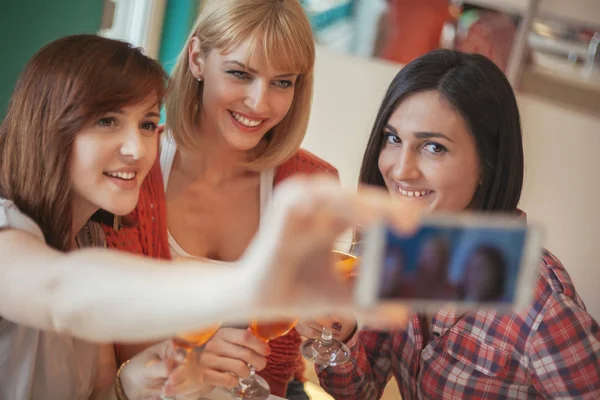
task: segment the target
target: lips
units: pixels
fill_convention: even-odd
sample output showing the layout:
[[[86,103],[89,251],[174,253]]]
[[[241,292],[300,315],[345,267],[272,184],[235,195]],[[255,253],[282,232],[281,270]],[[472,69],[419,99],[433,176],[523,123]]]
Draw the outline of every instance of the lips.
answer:
[[[434,191],[430,190],[407,190],[400,188],[399,187],[398,192],[402,195],[408,197],[423,197],[428,195],[432,193]]]
[[[137,172],[133,171],[107,171],[102,174],[115,185],[119,188],[123,190],[131,190],[136,189],[138,185],[137,178]]]
[[[134,179],[138,173],[134,172],[129,172],[119,171],[117,172],[104,172],[104,175],[111,177],[120,179],[128,181]]]
[[[397,182],[392,182],[396,192],[403,197],[412,198],[420,198],[425,197],[435,192],[430,189],[415,187],[408,186],[401,184]]]
[[[255,128],[261,125],[265,120],[265,119],[252,118],[233,111],[229,111],[235,120],[244,126],[250,128]]]

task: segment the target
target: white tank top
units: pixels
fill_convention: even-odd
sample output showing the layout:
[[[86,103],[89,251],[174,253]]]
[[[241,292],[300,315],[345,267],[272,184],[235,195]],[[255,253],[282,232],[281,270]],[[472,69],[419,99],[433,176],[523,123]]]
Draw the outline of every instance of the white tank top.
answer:
[[[98,362],[98,345],[82,341],[67,335],[35,329],[27,326],[16,324],[0,317],[0,400],[15,400],[62,399],[85,400],[90,399],[97,374]],[[0,230],[8,228],[22,230],[30,233],[41,241],[45,241],[42,231],[34,221],[19,211],[12,201],[0,198]],[[79,234],[79,239],[85,241],[87,245],[92,244]]]
[[[168,182],[176,152],[176,144],[170,132],[166,132],[161,136],[160,155],[160,163],[163,179],[165,193],[167,188]],[[271,169],[266,171],[261,172],[260,179],[260,220],[262,222],[265,211],[272,198],[274,181],[275,170]],[[169,230],[167,232],[170,251],[172,259],[183,258],[194,258],[221,264],[227,264],[224,262],[198,257],[191,255],[182,248],[171,234]]]

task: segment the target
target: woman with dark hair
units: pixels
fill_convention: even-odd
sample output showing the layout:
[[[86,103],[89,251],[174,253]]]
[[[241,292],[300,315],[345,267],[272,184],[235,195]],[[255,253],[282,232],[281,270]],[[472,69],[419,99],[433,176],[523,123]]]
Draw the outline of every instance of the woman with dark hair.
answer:
[[[386,331],[364,330],[357,333],[355,320],[344,320],[337,336],[351,348],[351,362],[318,371],[322,386],[337,399],[379,399],[392,374],[397,380],[403,399],[550,398],[600,398],[600,329],[586,309],[565,269],[553,255],[545,250],[540,260],[539,274],[533,301],[527,309],[507,315],[487,310],[461,314],[444,308],[433,315],[414,315],[407,330]],[[435,211],[456,212],[467,209],[485,212],[516,214],[523,181],[523,150],[519,112],[513,90],[501,70],[485,57],[446,50],[436,50],[406,65],[392,81],[378,113],[364,156],[359,183],[384,187],[408,209],[417,214]]]

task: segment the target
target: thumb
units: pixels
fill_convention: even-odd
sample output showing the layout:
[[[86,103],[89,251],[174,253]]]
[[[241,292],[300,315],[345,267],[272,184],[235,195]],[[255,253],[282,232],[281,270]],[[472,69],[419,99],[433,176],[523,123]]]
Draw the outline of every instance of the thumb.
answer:
[[[171,339],[157,344],[151,347],[139,355],[145,354],[145,360],[142,360],[144,367],[144,376],[148,379],[166,379],[170,373],[177,367],[176,354],[176,349]]]
[[[180,394],[184,393],[190,389],[193,385],[193,380],[191,379],[189,367],[185,365],[180,365],[173,371],[169,374],[168,378],[163,387],[162,394],[167,397],[171,397]]]
[[[166,379],[175,366],[170,364],[168,360],[161,360],[157,358],[145,363],[144,368],[144,376],[149,380],[155,380]]]

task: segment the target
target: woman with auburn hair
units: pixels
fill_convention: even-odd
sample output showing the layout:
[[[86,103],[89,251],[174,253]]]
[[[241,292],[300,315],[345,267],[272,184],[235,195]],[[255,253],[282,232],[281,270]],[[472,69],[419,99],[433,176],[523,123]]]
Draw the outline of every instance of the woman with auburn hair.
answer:
[[[90,35],[77,35],[56,40],[43,48],[28,62],[17,84],[0,131],[0,341],[0,399],[66,399],[145,398],[157,395],[162,389],[167,396],[178,393],[166,379],[171,371],[173,354],[167,340],[132,359],[118,371],[112,342],[158,340],[183,332],[196,330],[218,321],[237,323],[250,317],[267,318],[287,307],[292,315],[306,313],[306,309],[340,305],[350,299],[329,261],[329,249],[341,229],[392,211],[380,193],[360,198],[341,191],[335,182],[294,179],[279,190],[262,232],[235,269],[211,268],[208,264],[192,260],[180,263],[171,263],[88,247],[106,247],[105,236],[97,221],[119,226],[117,216],[129,214],[137,204],[140,186],[156,160],[158,111],[165,91],[166,76],[160,65],[126,43]],[[212,388],[191,378],[183,395],[198,395]],[[131,229],[139,223],[126,217],[123,230]],[[185,365],[178,376],[187,378]]]
[[[307,128],[312,95],[315,52],[310,24],[298,0],[221,0],[206,2],[179,57],[172,76],[172,87],[166,102],[166,125],[160,151],[161,182],[158,169],[150,174],[155,178],[142,189],[141,200],[136,213],[145,215],[141,227],[114,232],[107,228],[110,247],[131,248],[132,242],[139,252],[159,257],[194,258],[225,264],[239,259],[258,230],[275,186],[293,174],[327,173],[337,177],[337,170],[310,153],[299,149]],[[203,358],[207,370],[218,371],[217,385],[230,387],[238,383],[230,373],[243,377],[249,374],[248,363],[258,367],[267,365],[261,373],[275,395],[285,396],[288,383],[296,375],[300,380],[303,363],[299,352],[300,336],[294,331],[265,345],[243,329],[227,327],[219,330],[205,348]],[[155,232],[145,227],[146,221],[161,220],[166,213],[168,231]],[[144,346],[124,346],[120,348],[123,361]],[[160,193],[160,189],[166,191],[166,200]]]

